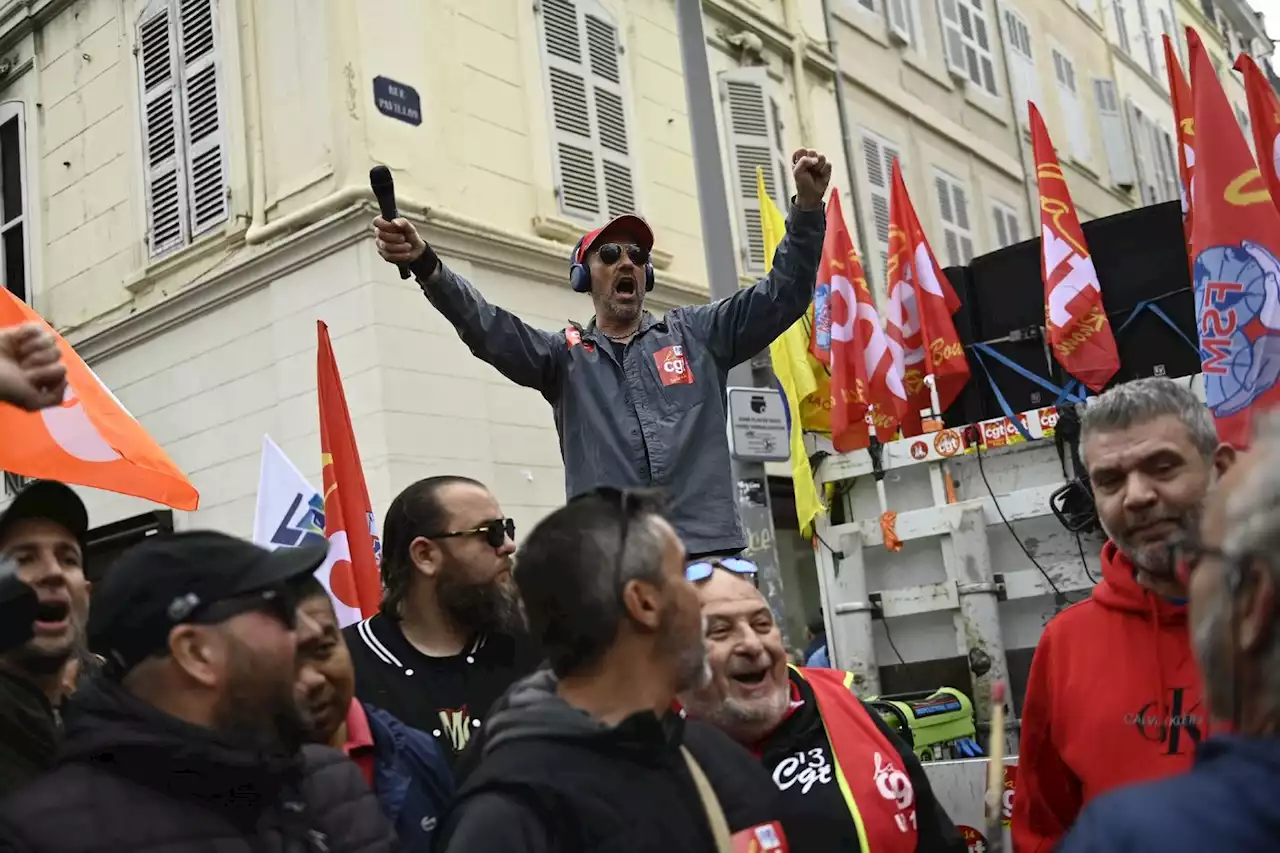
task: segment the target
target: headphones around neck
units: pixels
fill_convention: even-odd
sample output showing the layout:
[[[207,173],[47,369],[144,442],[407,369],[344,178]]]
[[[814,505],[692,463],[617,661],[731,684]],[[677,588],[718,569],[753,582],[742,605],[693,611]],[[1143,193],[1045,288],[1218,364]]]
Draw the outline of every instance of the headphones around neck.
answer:
[[[573,291],[580,293],[589,293],[591,289],[591,276],[589,267],[578,260],[578,254],[583,244],[584,237],[576,243],[571,253],[569,278]],[[655,273],[651,258],[644,266],[644,280],[646,292],[652,291],[655,285]]]

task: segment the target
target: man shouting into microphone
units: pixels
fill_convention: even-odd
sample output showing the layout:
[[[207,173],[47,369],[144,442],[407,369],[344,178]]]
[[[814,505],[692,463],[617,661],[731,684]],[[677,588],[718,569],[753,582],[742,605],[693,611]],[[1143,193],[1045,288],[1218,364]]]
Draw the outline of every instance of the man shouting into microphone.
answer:
[[[566,492],[570,498],[598,487],[661,487],[667,496],[669,516],[691,555],[727,554],[742,550],[746,544],[738,514],[725,427],[727,372],[762,350],[805,313],[812,297],[825,231],[823,200],[832,170],[825,156],[814,149],[798,149],[793,155],[795,190],[785,234],[767,278],[714,303],[677,308],[658,318],[644,310],[644,298],[655,282],[650,256],[655,239],[647,222],[635,215],[622,215],[582,237],[569,258],[569,281],[575,290],[591,294],[595,315],[585,327],[575,323],[556,333],[534,329],[511,313],[489,303],[475,287],[447,268],[407,220],[374,218],[377,251],[388,262],[408,265],[431,304],[451,323],[470,350],[513,382],[538,390],[553,408],[566,474]]]

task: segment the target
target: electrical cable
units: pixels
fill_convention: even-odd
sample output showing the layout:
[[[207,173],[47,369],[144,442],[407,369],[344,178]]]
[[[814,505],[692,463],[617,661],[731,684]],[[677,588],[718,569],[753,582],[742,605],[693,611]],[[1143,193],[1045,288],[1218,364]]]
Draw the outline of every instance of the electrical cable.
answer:
[[[1094,575],[1089,567],[1083,547],[1081,535],[1077,531],[1074,535],[1077,543],[1083,568],[1085,573],[1091,582],[1096,585],[1101,581]]]
[[[980,441],[976,446],[977,466],[982,480],[991,498],[993,504],[1001,520],[1015,541],[1029,560],[1040,572],[1056,596],[1066,601],[1066,596],[1058,587],[1052,578],[1031,553],[1016,532],[1004,513],[985,473],[983,462],[983,449]]]
[[[896,646],[888,627],[887,621],[884,617],[882,612],[880,622],[884,631],[887,642],[897,658],[900,664],[905,665],[905,660]]]

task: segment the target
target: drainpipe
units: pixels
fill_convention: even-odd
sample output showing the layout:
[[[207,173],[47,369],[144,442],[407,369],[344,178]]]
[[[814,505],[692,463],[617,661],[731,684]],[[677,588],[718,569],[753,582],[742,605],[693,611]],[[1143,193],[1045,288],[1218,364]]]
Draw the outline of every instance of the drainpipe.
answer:
[[[250,135],[251,222],[245,236],[246,242],[253,244],[263,242],[262,232],[266,224],[266,202],[264,132],[260,90],[261,84],[258,56],[259,33],[256,18],[257,0],[247,0],[240,5],[245,11],[245,26],[241,36],[248,42],[244,51],[245,75],[245,97],[251,122]]]
[[[804,60],[806,42],[801,21],[796,5],[796,0],[783,0],[784,25],[792,35],[791,56],[793,83],[796,93],[796,99],[800,136],[806,146],[810,144],[813,138],[811,134],[813,126],[809,100],[803,85],[806,79]]]
[[[1028,204],[1029,224],[1029,233],[1034,237],[1040,235],[1040,215],[1038,184],[1028,174],[1027,147],[1017,109],[1017,104],[1013,103],[1015,89],[1010,68],[1010,37],[1004,11],[1004,4],[999,0],[994,0],[994,10],[997,16],[1002,50],[1006,90],[1010,95],[1010,101],[1013,106],[1013,114],[1014,134],[1020,163],[1022,167],[1025,191],[1024,196]],[[1034,162],[1030,171],[1034,174]]]
[[[854,228],[858,244],[865,255],[871,243],[866,238],[861,211],[861,200],[855,168],[855,157],[851,126],[848,113],[843,73],[840,63],[837,43],[830,6],[830,0],[822,0],[821,5],[826,33],[828,50],[835,60],[835,89],[838,116],[846,165],[850,196],[847,200],[854,219]],[[864,263],[864,272],[871,281],[870,265]],[[873,286],[871,290],[874,299],[879,291]]]

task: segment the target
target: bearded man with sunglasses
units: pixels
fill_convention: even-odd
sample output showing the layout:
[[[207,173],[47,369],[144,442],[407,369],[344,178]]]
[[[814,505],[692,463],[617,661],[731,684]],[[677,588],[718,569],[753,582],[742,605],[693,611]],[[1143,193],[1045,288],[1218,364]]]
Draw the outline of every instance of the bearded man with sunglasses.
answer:
[[[432,735],[451,765],[484,722],[491,705],[513,682],[537,668],[542,654],[525,632],[518,595],[512,576],[515,528],[484,484],[461,476],[435,476],[410,484],[392,502],[384,518],[381,571],[385,592],[378,614],[343,629],[356,674],[356,697],[382,709],[409,726]]]
[[[307,728],[295,700],[297,583],[311,576],[326,558],[326,546],[284,548],[271,552],[218,532],[193,531],[152,537],[123,554],[97,586],[88,624],[89,646],[105,658],[104,672],[74,694],[66,718],[66,741],[55,768],[0,803],[0,849],[32,853],[158,853],[182,850],[229,851],[262,850],[374,853],[398,849],[396,839],[359,769],[338,750],[303,743]]]
[[[782,815],[792,850],[837,853],[964,853],[967,846],[936,799],[919,760],[879,716],[852,692],[852,674],[831,669],[790,667],[780,632],[768,603],[756,586],[756,565],[740,558],[692,562],[685,572],[699,594],[711,679],[703,686],[681,693],[680,702],[689,718],[713,724],[755,755],[780,791]]]
[[[552,407],[559,437],[569,497],[598,487],[661,487],[667,495],[669,517],[691,554],[735,553],[747,546],[738,511],[725,426],[727,371],[760,352],[804,314],[812,300],[825,232],[824,200],[832,165],[817,150],[801,148],[792,153],[795,194],[784,237],[775,254],[770,274],[758,283],[716,303],[679,307],[658,318],[644,310],[645,294],[654,288],[653,231],[641,217],[625,214],[586,234],[570,253],[568,280],[575,291],[591,295],[595,315],[585,326],[575,323],[555,332],[535,329],[513,314],[488,302],[478,289],[447,267],[407,220],[374,219],[375,244],[382,258],[412,270],[428,300],[453,326],[470,350],[513,382],[539,391]]]

